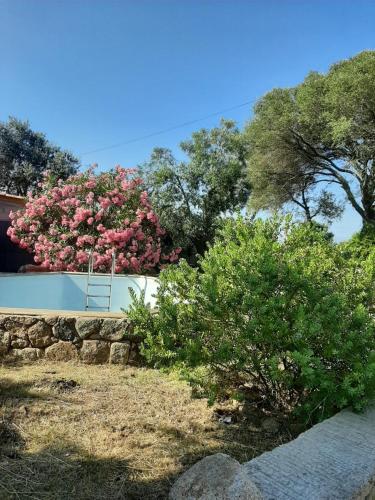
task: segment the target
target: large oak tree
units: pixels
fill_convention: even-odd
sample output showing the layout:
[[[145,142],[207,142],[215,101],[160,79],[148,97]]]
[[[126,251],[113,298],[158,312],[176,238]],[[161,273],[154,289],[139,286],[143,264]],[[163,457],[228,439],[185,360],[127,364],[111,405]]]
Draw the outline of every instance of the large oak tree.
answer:
[[[245,132],[249,146],[249,167],[253,190],[251,203],[255,209],[277,207],[291,201],[304,205],[304,196],[313,196],[323,188],[323,209],[328,190],[332,193],[331,186],[339,186],[345,194],[348,201],[361,217],[364,224],[375,225],[375,51],[365,51],[350,59],[334,64],[326,74],[311,72],[301,84],[293,88],[275,89],[265,95],[255,106],[253,119],[247,126]],[[328,206],[333,201],[331,196]]]

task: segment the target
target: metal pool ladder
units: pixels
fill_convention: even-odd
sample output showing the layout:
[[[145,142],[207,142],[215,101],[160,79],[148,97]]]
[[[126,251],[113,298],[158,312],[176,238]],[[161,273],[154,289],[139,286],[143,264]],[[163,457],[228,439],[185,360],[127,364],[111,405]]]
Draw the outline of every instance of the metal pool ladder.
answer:
[[[116,258],[115,253],[112,253],[111,273],[106,275],[99,274],[93,272],[94,261],[92,252],[89,253],[88,272],[87,276],[86,297],[86,302],[85,311],[94,310],[100,309],[108,312],[111,310],[113,277],[115,273]],[[90,305],[90,299],[94,298],[99,298],[107,300],[107,304],[102,306],[98,306]],[[108,292],[103,294],[98,293],[94,293],[95,287],[100,287],[105,289]],[[107,281],[98,283],[97,279],[100,278],[99,277]]]

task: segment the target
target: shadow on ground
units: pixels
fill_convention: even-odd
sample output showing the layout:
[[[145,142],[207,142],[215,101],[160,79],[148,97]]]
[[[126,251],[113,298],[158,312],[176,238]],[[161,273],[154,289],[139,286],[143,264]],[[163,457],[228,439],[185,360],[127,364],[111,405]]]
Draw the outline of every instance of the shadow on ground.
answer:
[[[50,500],[110,500],[114,499],[139,500],[159,500],[166,499],[171,486],[180,473],[205,456],[220,452],[229,454],[240,459],[253,453],[244,443],[243,457],[239,456],[239,442],[245,429],[240,430],[227,427],[223,429],[224,439],[214,448],[205,449],[193,435],[185,435],[176,428],[157,429],[157,433],[162,433],[169,436],[172,450],[186,446],[190,451],[180,457],[181,468],[178,474],[162,473],[158,472],[158,479],[145,478],[145,468],[138,470],[129,464],[127,460],[103,459],[89,455],[73,443],[57,442],[37,453],[30,454],[24,449],[25,443],[22,437],[14,427],[8,437],[7,445],[9,449],[9,439],[15,441],[13,452],[1,454],[1,442],[0,446],[0,499],[5,500],[27,500],[31,499]],[[151,469],[158,466],[150,462],[147,467]],[[264,448],[269,448],[271,443],[265,443]]]
[[[166,499],[172,478],[166,477],[159,481],[150,481],[142,479],[142,472],[130,467],[126,460],[99,459],[95,457],[85,456],[82,451],[66,443],[60,443],[55,447],[47,448],[36,454],[30,454],[24,453],[16,458],[2,457],[0,461],[0,498],[4,500],[23,499],[76,500],[147,499]]]
[[[0,405],[4,405],[5,403],[8,405],[13,404],[16,402],[23,404],[27,401],[31,401],[35,399],[40,399],[44,397],[34,391],[35,386],[34,382],[27,383],[25,382],[13,382],[6,379],[0,379]]]
[[[81,384],[72,384],[70,380],[60,380],[61,374],[54,371],[44,371],[38,376],[32,376],[30,382],[17,382],[5,377],[0,380],[0,500],[157,500],[166,499],[172,484],[181,473],[203,457],[219,452],[227,453],[242,463],[291,439],[289,431],[282,423],[275,433],[264,432],[262,416],[258,412],[238,413],[231,410],[212,411],[212,417],[199,418],[198,405],[193,415],[187,411],[188,400],[181,396],[179,415],[175,400],[169,400],[176,392],[167,392],[166,386],[156,394],[159,399],[164,397],[166,408],[164,418],[155,418],[155,412],[162,412],[163,406],[141,400],[138,406],[140,412],[126,420],[126,413],[119,413],[119,419],[114,421],[111,414],[116,412],[116,401],[123,402],[123,392],[117,393],[117,401],[112,392],[108,392],[109,397],[80,379]],[[143,385],[136,386],[135,395],[143,391]],[[70,434],[65,433],[61,426],[70,429]],[[126,405],[132,404],[133,399],[126,399]],[[130,377],[132,384],[138,379]],[[230,424],[223,423],[230,417]],[[206,411],[199,405],[199,411]],[[43,433],[43,440],[37,439]]]

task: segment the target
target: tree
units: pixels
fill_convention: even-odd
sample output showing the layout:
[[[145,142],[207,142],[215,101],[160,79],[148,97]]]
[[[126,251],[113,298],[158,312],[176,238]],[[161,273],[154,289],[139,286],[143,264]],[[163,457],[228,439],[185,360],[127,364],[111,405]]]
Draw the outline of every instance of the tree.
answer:
[[[187,157],[187,161],[177,161],[169,149],[155,148],[150,159],[142,168],[154,208],[171,239],[174,246],[182,247],[182,254],[190,263],[195,264],[197,254],[202,255],[207,248],[207,244],[213,240],[215,232],[223,217],[245,206],[250,192],[246,166],[247,147],[240,132],[232,121],[222,120],[220,126],[211,130],[203,129],[193,134],[191,140],[181,143],[180,147]]]
[[[43,133],[35,132],[30,128],[29,123],[10,117],[8,122],[0,122],[0,190],[9,193],[25,196],[29,190],[34,190],[42,179],[44,171],[48,170],[58,178],[65,179],[77,171],[79,161],[70,152],[62,150],[48,141]]]
[[[39,193],[34,196],[30,195],[25,210],[9,214],[13,223],[7,231],[11,241],[35,254],[34,259],[37,264],[54,271],[86,271],[91,251],[93,258],[93,269],[102,272],[108,272],[111,267],[112,253],[116,253],[116,272],[140,272],[153,270],[163,263],[177,260],[179,248],[167,255],[163,253],[161,241],[164,231],[160,226],[159,221],[151,206],[141,179],[135,175],[135,171],[118,168],[96,176],[91,168],[86,172],[69,177],[66,181],[59,180],[56,185],[53,174],[46,174]]]
[[[375,51],[365,51],[352,58],[333,65],[325,75],[312,71],[301,84],[293,88],[275,89],[267,94],[256,104],[253,119],[247,126],[245,132],[249,146],[249,169],[253,190],[251,203],[254,208],[266,208],[280,206],[284,203],[301,199],[305,191],[318,193],[320,185],[332,186],[337,185],[343,190],[349,202],[362,218],[364,224],[375,225]],[[331,194],[330,204],[334,202]]]

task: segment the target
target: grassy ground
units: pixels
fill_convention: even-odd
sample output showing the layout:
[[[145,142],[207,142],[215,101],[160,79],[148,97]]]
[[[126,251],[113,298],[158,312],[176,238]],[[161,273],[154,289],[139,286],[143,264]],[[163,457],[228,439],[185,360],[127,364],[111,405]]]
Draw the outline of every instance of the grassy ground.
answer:
[[[264,431],[261,419],[255,415],[243,417],[230,405],[224,408],[209,408],[205,400],[192,399],[189,387],[183,382],[154,370],[118,367],[44,363],[24,366],[0,367],[0,499],[70,499],[161,499],[166,497],[171,484],[182,471],[204,456],[218,452],[228,453],[241,461],[245,461],[291,438],[287,430],[281,429],[277,434]],[[233,423],[228,425],[220,422],[218,415],[231,414]],[[58,381],[75,380],[76,385]]]

